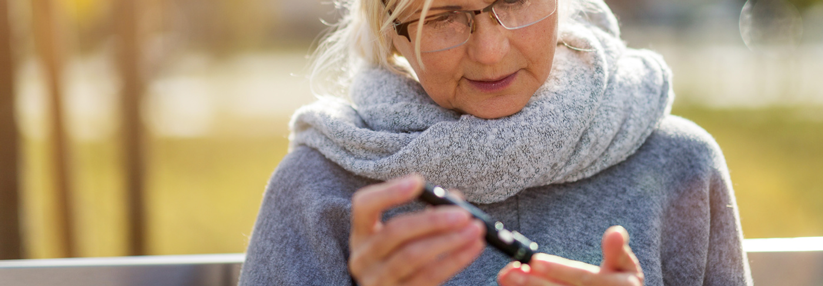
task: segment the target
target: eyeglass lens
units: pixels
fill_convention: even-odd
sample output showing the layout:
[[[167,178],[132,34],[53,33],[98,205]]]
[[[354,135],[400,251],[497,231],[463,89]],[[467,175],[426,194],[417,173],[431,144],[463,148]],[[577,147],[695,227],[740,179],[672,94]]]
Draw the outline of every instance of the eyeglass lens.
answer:
[[[450,49],[461,45],[468,41],[471,34],[471,29],[474,13],[470,11],[452,11],[428,16],[423,23],[421,38],[421,52],[435,52]],[[556,0],[497,0],[492,8],[494,15],[503,27],[510,30],[522,28],[536,23],[546,18],[556,11]],[[417,40],[418,23],[414,23],[408,27],[410,39]]]

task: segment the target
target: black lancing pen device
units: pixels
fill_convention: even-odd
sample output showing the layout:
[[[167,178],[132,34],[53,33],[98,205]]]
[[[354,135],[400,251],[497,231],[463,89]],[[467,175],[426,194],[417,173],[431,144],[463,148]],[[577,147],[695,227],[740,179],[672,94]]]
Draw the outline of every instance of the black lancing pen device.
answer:
[[[485,239],[487,243],[510,257],[514,260],[524,263],[528,263],[535,252],[539,248],[537,244],[516,231],[510,231],[506,229],[502,223],[493,219],[487,214],[473,205],[450,194],[444,188],[426,183],[423,191],[419,197],[420,200],[432,205],[456,205],[468,211],[473,217],[483,221],[486,229]]]

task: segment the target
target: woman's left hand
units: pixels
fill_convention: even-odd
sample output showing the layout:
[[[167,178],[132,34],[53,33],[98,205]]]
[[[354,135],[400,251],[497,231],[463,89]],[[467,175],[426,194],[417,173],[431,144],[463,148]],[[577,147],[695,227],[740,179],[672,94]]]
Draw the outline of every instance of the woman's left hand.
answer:
[[[498,283],[503,286],[560,285],[586,286],[591,285],[624,285],[629,286],[644,285],[644,276],[638,260],[628,245],[629,235],[622,226],[612,226],[604,234],[602,242],[603,260],[600,267],[593,265],[542,253],[534,255],[528,265],[522,265],[518,262],[511,262],[498,273]]]

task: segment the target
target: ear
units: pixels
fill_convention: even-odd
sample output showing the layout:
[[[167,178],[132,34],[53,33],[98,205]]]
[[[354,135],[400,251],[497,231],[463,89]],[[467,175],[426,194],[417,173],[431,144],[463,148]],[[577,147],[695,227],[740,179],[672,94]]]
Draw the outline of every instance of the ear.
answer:
[[[394,56],[401,56],[400,52],[397,49],[392,40],[391,47],[391,54]]]

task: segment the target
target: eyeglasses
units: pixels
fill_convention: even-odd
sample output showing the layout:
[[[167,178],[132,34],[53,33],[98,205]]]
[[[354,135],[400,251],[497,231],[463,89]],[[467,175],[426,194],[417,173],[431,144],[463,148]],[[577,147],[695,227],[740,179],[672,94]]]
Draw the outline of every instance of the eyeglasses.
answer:
[[[481,10],[456,10],[427,16],[424,20],[422,30],[419,39],[421,52],[428,53],[451,49],[459,46],[467,42],[470,36],[476,29],[474,17],[482,13],[489,12],[490,17],[503,27],[509,30],[513,30],[527,27],[547,18],[555,12],[557,7],[557,0],[498,0]],[[416,25],[409,29],[409,25],[417,23],[422,19],[418,19],[401,23],[395,20],[394,27],[398,35],[406,37],[410,43],[413,39],[417,40],[418,29]]]

